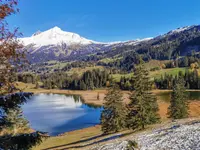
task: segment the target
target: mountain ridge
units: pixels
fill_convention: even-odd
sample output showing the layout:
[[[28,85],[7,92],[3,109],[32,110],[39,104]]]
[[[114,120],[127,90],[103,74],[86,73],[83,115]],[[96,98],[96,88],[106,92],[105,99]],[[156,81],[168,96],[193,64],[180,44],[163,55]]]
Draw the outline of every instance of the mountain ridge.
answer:
[[[191,41],[200,36],[200,25],[195,25],[191,26],[188,26],[175,29],[170,31],[165,34],[152,38],[139,39],[121,42],[114,42],[106,43],[93,41],[85,38],[75,33],[63,31],[58,27],[55,27],[43,32],[36,32],[33,36],[19,39],[25,44],[25,48],[29,52],[28,59],[32,62],[43,62],[51,60],[60,60],[73,61],[82,59],[86,61],[90,57],[97,57],[96,55],[98,54],[98,58],[94,60],[100,59],[104,57],[112,57],[115,55],[121,55],[130,51],[148,51],[148,49],[158,49],[157,52],[159,54],[161,48],[162,49],[162,54],[165,50],[167,54],[167,48],[170,49],[171,45],[176,49],[180,48],[182,46],[187,42]],[[176,50],[172,50],[170,53],[175,53]],[[198,52],[200,49],[200,44],[197,48]],[[164,44],[166,48],[160,47]],[[165,59],[169,59],[173,56],[169,56],[169,57]],[[169,55],[175,55],[171,54]]]
[[[70,35],[73,39],[74,36],[76,36],[85,41],[87,42],[83,43],[79,43],[83,45],[96,44],[102,44],[109,45],[121,43],[126,43],[132,41],[136,41],[136,42],[144,40],[151,39],[151,38],[138,39],[132,40],[122,41],[104,42],[99,42],[87,39],[83,37],[76,33],[65,31],[64,31],[60,28],[57,26],[56,26],[54,27],[42,32],[39,30],[36,32],[31,35],[33,36],[20,38],[18,39],[26,46],[30,44],[36,44],[36,46],[42,45],[43,46],[53,44],[60,44],[62,41],[66,43],[69,42],[69,46],[71,44],[80,44],[76,41],[74,41],[78,39],[75,39],[73,42],[75,43],[70,43],[70,41],[71,39],[67,39],[70,40],[68,41],[65,39],[60,40],[59,43],[57,40],[56,42],[58,43],[54,43],[55,37],[60,35],[64,34],[70,37]],[[47,38],[48,40],[52,40],[51,43],[41,43],[44,42],[41,38]],[[36,42],[40,41],[39,42],[39,43]],[[42,36],[40,35],[43,34]],[[39,39],[36,39],[37,38]]]

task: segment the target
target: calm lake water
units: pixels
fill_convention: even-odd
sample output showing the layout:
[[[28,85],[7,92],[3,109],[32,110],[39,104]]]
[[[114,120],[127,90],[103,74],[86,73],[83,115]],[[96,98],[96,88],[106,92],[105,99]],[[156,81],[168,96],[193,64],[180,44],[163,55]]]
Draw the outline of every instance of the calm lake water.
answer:
[[[200,91],[189,91],[187,92],[188,100],[200,100]],[[157,94],[156,93],[157,97],[158,97],[162,100],[167,101],[165,102],[170,102],[171,92],[162,92]]]
[[[38,94],[33,96],[32,96],[30,100],[26,104],[22,106],[23,111],[25,116],[30,123],[31,127],[36,130],[41,131],[48,132],[48,134],[53,136],[56,135],[69,131],[83,128],[93,126],[100,123],[100,116],[102,108],[101,107],[97,107],[90,105],[84,104],[80,97],[81,96],[73,95],[49,94]]]

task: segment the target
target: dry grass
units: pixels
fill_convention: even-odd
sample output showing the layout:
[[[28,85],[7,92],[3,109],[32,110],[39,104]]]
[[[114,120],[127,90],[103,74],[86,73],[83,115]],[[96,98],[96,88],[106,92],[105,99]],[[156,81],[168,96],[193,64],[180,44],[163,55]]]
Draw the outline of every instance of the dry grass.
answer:
[[[80,76],[85,72],[89,70],[98,69],[102,69],[103,71],[104,67],[100,66],[92,66],[94,67],[89,67],[77,68],[73,68],[69,71],[67,71],[68,75],[73,75],[71,74],[76,73]]]
[[[81,141],[85,142],[88,139],[92,138],[96,136],[101,136],[102,132],[101,133],[101,128],[98,124],[97,126],[92,127],[79,130],[73,131],[66,133],[65,134],[61,136],[51,137],[45,140],[44,141],[41,145],[34,147],[33,150],[40,150],[45,149],[52,150],[59,149],[59,150],[71,147],[74,146],[72,147],[79,145],[80,147]]]
[[[149,62],[144,64],[146,68],[151,69],[151,68],[160,67],[164,64],[165,64],[171,60],[161,60],[163,61],[159,60],[150,60]]]

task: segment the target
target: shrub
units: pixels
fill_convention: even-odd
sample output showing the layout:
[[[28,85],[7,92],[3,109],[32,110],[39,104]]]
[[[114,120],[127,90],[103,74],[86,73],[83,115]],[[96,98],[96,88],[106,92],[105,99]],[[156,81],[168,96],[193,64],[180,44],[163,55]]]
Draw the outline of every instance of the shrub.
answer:
[[[127,145],[126,150],[133,150],[138,148],[138,143],[135,141],[133,141],[129,140]]]

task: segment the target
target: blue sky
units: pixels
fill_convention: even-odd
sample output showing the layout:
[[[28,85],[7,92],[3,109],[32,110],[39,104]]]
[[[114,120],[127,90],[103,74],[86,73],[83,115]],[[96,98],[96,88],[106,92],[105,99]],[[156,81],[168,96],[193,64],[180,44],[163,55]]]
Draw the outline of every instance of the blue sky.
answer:
[[[35,32],[39,30],[43,31],[56,26],[60,27],[63,30],[77,33],[86,38],[98,41],[106,42],[113,41],[123,41],[141,38],[152,37],[168,32],[170,30],[180,27],[189,25],[200,24],[200,0],[20,0],[19,6],[20,12],[19,14],[9,17],[8,20],[10,27],[19,27],[24,36],[31,36]]]

